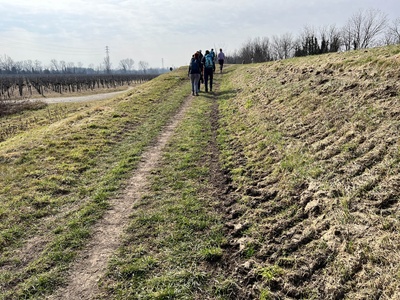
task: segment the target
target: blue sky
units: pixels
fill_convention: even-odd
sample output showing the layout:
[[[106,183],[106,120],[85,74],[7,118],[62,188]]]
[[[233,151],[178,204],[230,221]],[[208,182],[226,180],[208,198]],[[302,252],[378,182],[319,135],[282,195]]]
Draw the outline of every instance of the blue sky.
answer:
[[[225,53],[233,52],[251,38],[277,36],[290,32],[296,37],[305,26],[319,27],[335,25],[339,28],[343,26],[353,14],[362,9],[377,9],[386,14],[391,21],[400,17],[400,0],[394,0],[274,0],[250,0],[246,1],[228,0],[120,0],[0,0],[0,56],[7,55],[15,61],[40,60],[45,67],[53,59],[66,62],[81,63],[86,67],[90,65],[97,67],[104,61],[107,45],[113,68],[117,68],[121,59],[130,58],[135,61],[135,69],[141,60],[149,63],[150,67],[177,67],[188,64],[191,54],[200,49],[223,48]]]

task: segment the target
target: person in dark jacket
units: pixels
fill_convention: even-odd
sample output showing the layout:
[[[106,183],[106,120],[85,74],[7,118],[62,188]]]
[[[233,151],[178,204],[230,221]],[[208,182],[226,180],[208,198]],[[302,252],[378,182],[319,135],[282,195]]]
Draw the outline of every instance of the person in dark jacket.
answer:
[[[203,71],[203,68],[201,68],[201,72],[200,79],[198,85],[198,89],[200,92],[201,83],[205,82],[204,81],[204,75],[202,71]],[[197,52],[199,53],[199,61],[202,62],[203,57],[202,50],[198,50]]]
[[[205,92],[208,92],[208,83],[209,81],[209,85],[210,91],[212,91],[213,83],[213,74],[215,70],[215,66],[213,57],[211,53],[207,50],[206,51],[202,61],[204,78]]]
[[[192,91],[192,95],[194,95],[198,96],[199,90],[199,83],[201,74],[201,70],[202,66],[201,67],[201,62],[199,59],[199,54],[197,51],[193,56],[191,60],[189,65],[188,76],[190,76]]]

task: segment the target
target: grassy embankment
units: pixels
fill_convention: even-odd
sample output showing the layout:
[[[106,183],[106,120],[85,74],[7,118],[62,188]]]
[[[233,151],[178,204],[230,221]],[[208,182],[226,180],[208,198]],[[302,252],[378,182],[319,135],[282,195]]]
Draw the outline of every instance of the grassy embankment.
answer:
[[[35,111],[29,111],[4,118],[2,122],[15,129],[7,131],[0,146],[0,199],[0,253],[0,298],[35,298],[50,292],[65,279],[64,272],[91,235],[91,226],[103,213],[107,208],[108,199],[115,196],[136,166],[145,147],[152,142],[189,93],[189,87],[180,74],[170,74],[135,88],[123,97],[99,102],[51,105]]]
[[[236,91],[235,97],[221,103],[222,115],[220,137],[225,168],[230,170],[239,201],[229,211],[236,224],[246,224],[246,229],[236,241],[244,264],[235,275],[247,283],[244,288],[266,298],[321,299],[394,299],[399,298],[400,276],[399,210],[400,190],[400,74],[400,46],[392,46],[370,50],[293,59],[274,63],[240,67],[222,88]]]
[[[400,47],[396,46],[369,50],[294,59],[263,64],[233,66],[217,80],[221,83],[214,98],[204,94],[196,98],[189,112],[165,150],[161,164],[151,177],[152,186],[140,202],[136,204],[124,241],[110,264],[108,274],[102,279],[103,297],[142,299],[194,299],[198,298],[225,299],[247,295],[247,299],[364,299],[369,298],[396,299],[399,295],[400,276],[399,211],[400,112],[399,93]],[[62,274],[90,234],[90,227],[106,208],[109,199],[135,166],[143,146],[149,143],[159,129],[158,121],[175,110],[189,89],[174,89],[179,81],[173,74],[185,77],[184,70],[161,77],[135,90],[131,96],[104,104],[82,107],[80,112],[64,111],[65,117],[50,126],[40,127],[9,139],[1,145],[2,173],[8,181],[2,184],[2,195],[10,195],[1,205],[2,228],[1,287],[11,297],[33,297],[50,292],[52,288],[62,282]],[[222,183],[213,181],[214,136],[217,132],[220,162],[230,179]],[[214,119],[213,100],[218,102],[220,118],[217,127]],[[27,251],[27,244],[34,241],[40,251]],[[160,92],[165,97],[138,95]],[[163,105],[174,103],[166,114]],[[136,108],[131,101],[141,102]]]
[[[363,299],[371,298],[394,299],[399,297],[400,274],[399,211],[400,187],[399,173],[400,151],[399,145],[400,111],[399,92],[400,46],[294,59],[279,62],[231,67],[221,78],[221,85],[216,94],[220,112],[218,135],[221,162],[231,181],[217,198],[215,188],[219,184],[210,182],[210,169],[202,169],[209,156],[203,143],[210,142],[208,97],[200,98],[167,150],[161,167],[153,176],[153,188],[136,208],[125,243],[111,265],[109,273],[103,284],[116,298],[165,299],[169,298],[188,299],[206,298],[213,299]]]

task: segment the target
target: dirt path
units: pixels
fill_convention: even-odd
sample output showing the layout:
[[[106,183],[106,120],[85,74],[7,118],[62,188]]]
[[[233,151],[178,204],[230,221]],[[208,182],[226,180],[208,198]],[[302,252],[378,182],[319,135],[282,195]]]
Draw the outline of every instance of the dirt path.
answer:
[[[141,198],[148,184],[147,178],[158,163],[162,154],[162,150],[171,136],[174,130],[182,119],[191,104],[193,97],[189,96],[186,100],[179,111],[171,120],[173,120],[163,131],[154,145],[149,148],[143,155],[137,169],[132,176],[126,189],[118,199],[115,199],[110,202],[110,209],[94,228],[93,236],[87,247],[80,255],[70,271],[67,280],[67,286],[61,289],[47,299],[93,299],[99,292],[98,285],[98,281],[104,273],[108,262],[111,256],[119,246],[123,232],[129,221],[129,215],[131,214],[133,203]]]
[[[84,102],[88,101],[103,100],[111,98],[127,92],[133,88],[131,87],[130,86],[127,90],[105,93],[89,95],[82,96],[60,97],[44,98],[40,98],[40,101],[42,101],[49,104],[60,103]]]

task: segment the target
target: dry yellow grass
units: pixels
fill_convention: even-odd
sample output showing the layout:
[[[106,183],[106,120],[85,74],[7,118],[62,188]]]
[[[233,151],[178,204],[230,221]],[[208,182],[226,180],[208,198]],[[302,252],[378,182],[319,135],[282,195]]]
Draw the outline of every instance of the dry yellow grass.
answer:
[[[228,71],[223,80],[223,93],[233,92],[234,96],[221,102],[224,162],[233,179],[233,189],[239,201],[227,209],[234,224],[249,224],[246,231],[233,239],[242,254],[241,263],[252,261],[252,268],[238,272],[236,276],[243,277],[250,283],[242,288],[273,297],[295,299],[398,299],[400,284],[400,222],[399,204],[400,194],[400,133],[400,46],[392,46],[361,51],[323,55],[262,64],[240,66]],[[264,270],[278,265],[283,270],[268,280],[256,276],[258,268]],[[250,258],[246,257],[250,246],[255,252]],[[252,242],[243,246],[243,238]]]

